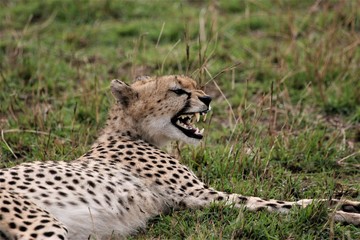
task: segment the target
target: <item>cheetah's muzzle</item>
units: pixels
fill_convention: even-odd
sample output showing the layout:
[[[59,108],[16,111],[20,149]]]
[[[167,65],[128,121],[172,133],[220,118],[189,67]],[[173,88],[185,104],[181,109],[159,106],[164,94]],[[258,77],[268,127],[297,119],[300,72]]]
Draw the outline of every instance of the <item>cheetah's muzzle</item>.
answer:
[[[203,127],[200,131],[195,125],[195,121],[198,123],[202,115],[203,117],[203,121],[207,120],[206,119],[207,113],[209,109],[208,110],[200,112],[190,113],[180,113],[175,116],[171,119],[172,124],[182,131],[185,135],[189,137],[198,139],[202,139],[203,137],[204,128]]]

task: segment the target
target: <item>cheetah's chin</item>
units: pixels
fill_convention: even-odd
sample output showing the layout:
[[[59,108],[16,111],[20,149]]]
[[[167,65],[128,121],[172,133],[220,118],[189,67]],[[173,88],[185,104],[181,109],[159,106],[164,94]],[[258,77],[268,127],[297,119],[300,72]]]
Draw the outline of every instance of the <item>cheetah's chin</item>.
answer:
[[[177,115],[171,119],[172,124],[178,128],[180,130],[187,136],[191,138],[200,139],[204,138],[203,137],[204,128],[200,130],[196,127],[194,123],[199,121],[202,115],[205,122],[207,114],[208,111],[201,111],[203,112],[187,113],[182,113]]]

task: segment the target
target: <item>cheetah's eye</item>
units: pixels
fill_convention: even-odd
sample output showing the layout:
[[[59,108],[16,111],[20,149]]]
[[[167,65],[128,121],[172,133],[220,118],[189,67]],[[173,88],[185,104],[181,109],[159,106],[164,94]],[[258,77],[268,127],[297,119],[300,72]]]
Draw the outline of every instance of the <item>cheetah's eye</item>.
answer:
[[[169,90],[171,91],[177,94],[177,95],[190,94],[184,90],[179,88],[180,89],[173,89]]]

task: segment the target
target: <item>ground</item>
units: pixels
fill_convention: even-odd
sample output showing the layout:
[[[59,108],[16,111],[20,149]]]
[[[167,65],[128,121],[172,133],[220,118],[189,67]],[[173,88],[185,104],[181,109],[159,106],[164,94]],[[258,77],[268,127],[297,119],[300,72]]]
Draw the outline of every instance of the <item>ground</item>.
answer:
[[[238,1],[173,2],[161,1],[150,4],[146,1],[45,1],[18,1],[0,2],[0,119],[1,139],[0,165],[6,168],[22,162],[47,159],[68,160],[75,159],[87,150],[102,126],[111,100],[108,90],[111,79],[116,78],[129,82],[138,75],[187,74],[198,80],[213,98],[213,110],[208,123],[204,124],[206,136],[201,146],[195,148],[175,144],[173,149],[182,149],[180,157],[203,181],[220,190],[277,199],[325,198],[342,196],[360,201],[360,177],[360,129],[359,64],[360,60],[359,39],[360,24],[359,1]],[[328,220],[325,208],[321,206],[292,212],[289,216],[233,210],[220,206],[214,206],[208,209],[177,212],[154,219],[146,230],[133,239],[164,238],[192,239],[267,238],[279,239],[322,238],[335,238],[356,239],[360,238],[358,227],[335,224]]]

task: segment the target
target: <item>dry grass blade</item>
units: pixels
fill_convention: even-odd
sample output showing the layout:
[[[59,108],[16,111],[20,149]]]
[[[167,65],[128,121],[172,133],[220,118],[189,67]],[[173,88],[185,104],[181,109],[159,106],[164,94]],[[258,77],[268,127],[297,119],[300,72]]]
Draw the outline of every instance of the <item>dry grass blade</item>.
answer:
[[[8,129],[6,130],[2,130],[2,138],[4,133],[27,133],[38,134],[43,135],[52,136],[65,141],[69,141],[68,139],[60,137],[61,136],[54,135],[54,134],[42,131],[27,129]]]
[[[8,149],[14,157],[16,160],[17,158],[17,156],[16,155],[9,145],[6,141],[4,137],[4,132],[5,131],[1,130],[1,136],[2,140]]]

